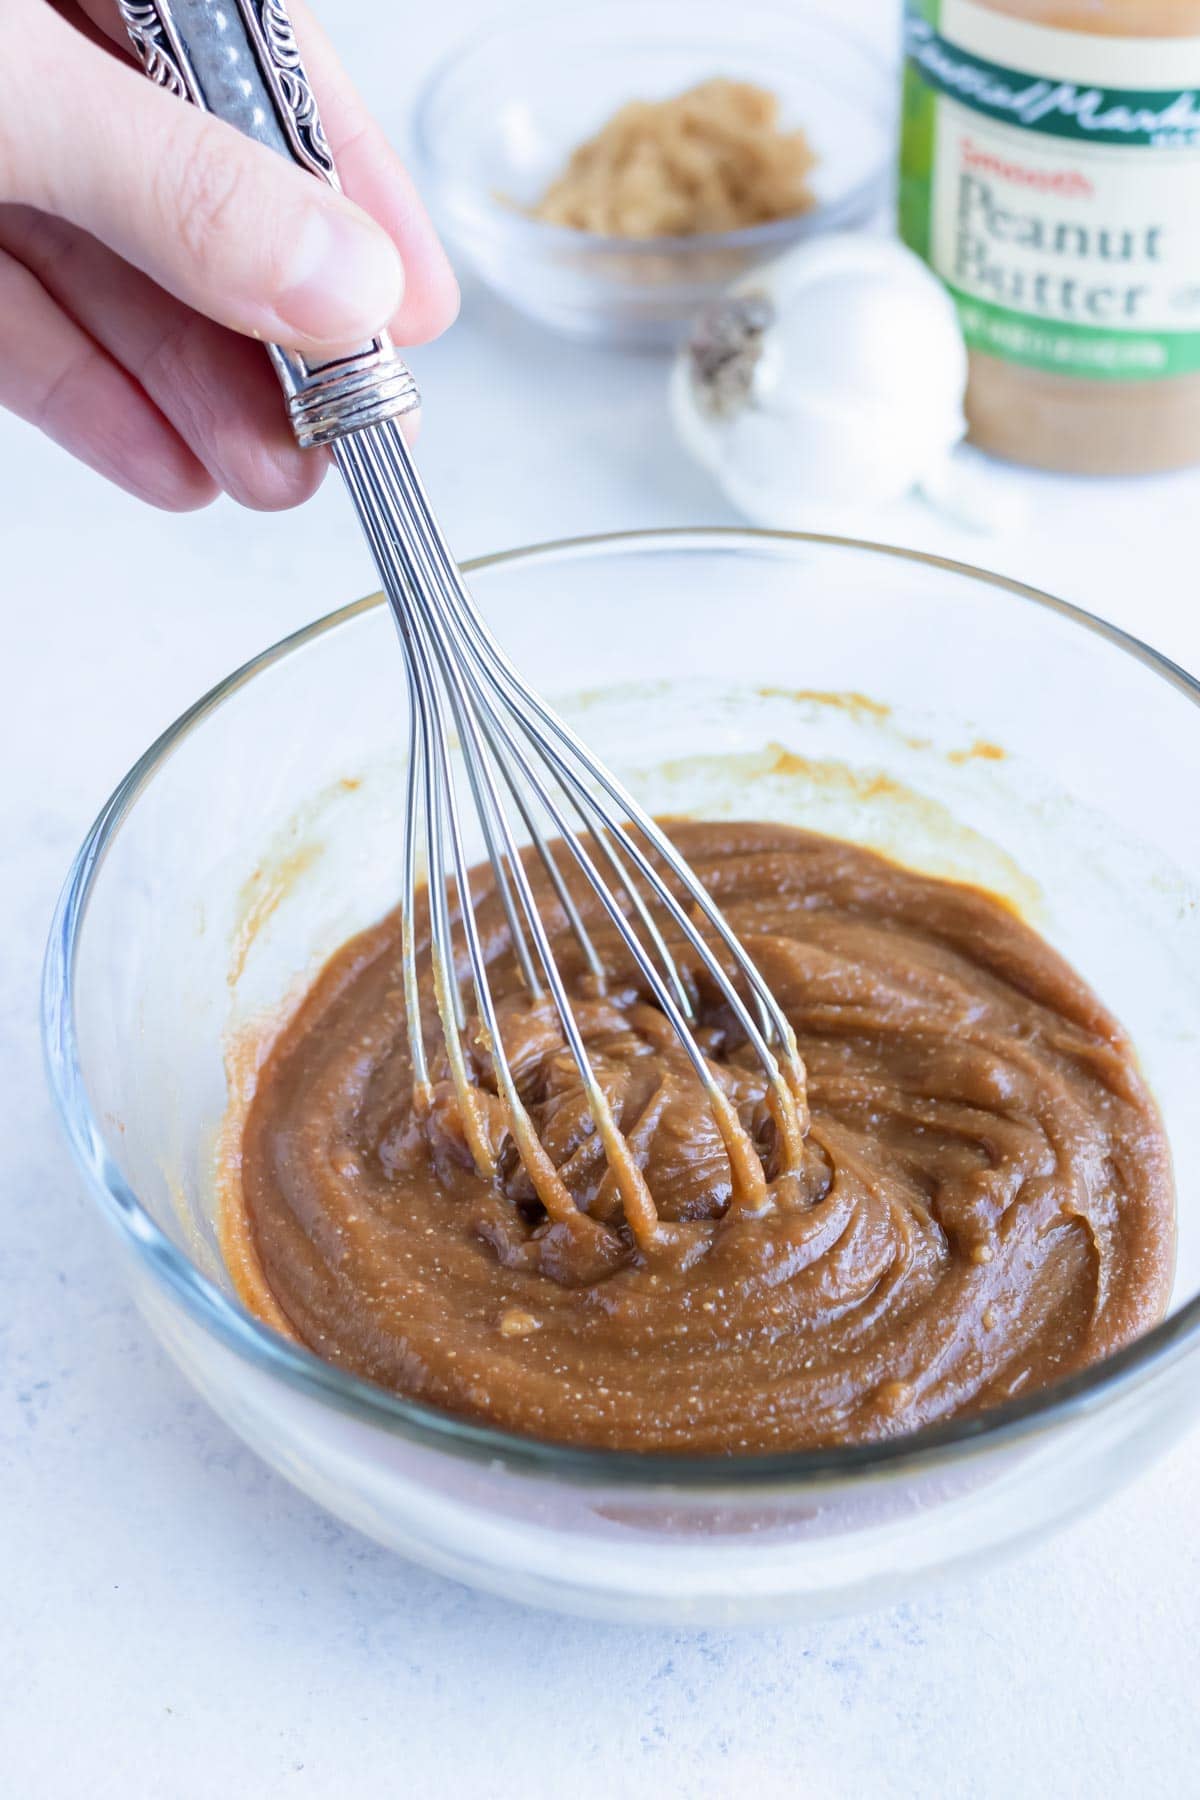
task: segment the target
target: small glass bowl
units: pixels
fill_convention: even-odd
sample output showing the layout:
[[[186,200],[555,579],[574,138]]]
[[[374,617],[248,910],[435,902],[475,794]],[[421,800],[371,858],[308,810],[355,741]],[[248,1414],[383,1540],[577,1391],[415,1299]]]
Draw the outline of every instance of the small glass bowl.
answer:
[[[625,534],[529,549],[469,565],[473,592],[519,665],[654,812],[800,821],[1007,895],[1077,967],[1130,1030],[1170,1134],[1178,1175],[1179,1264],[1168,1318],[1123,1352],[1073,1378],[989,1412],[876,1444],[745,1458],[657,1456],[563,1448],[479,1427],[352,1378],[260,1323],[239,1304],[217,1246],[215,1165],[230,1079],[336,946],[389,910],[399,889],[406,686],[390,616],[378,596],[344,608],[267,651],[197,703],[145,754],[104,807],[74,863],[50,937],[44,987],[48,1071],[71,1143],[148,1322],[194,1385],[260,1456],[331,1510],[388,1546],[465,1581],[529,1601],[616,1619],[692,1621],[809,1617],[894,1601],[943,1571],[974,1566],[1061,1523],[1141,1470],[1200,1407],[1200,844],[1195,797],[1200,754],[1200,685],[1133,639],[1031,588],[937,559],[840,540],[736,530]]]
[[[525,12],[472,40],[439,66],[418,98],[413,126],[417,180],[453,250],[514,307],[565,335],[618,347],[669,345],[702,307],[732,281],[804,239],[866,224],[886,200],[895,115],[895,72],[860,38],[801,6],[729,5],[722,0],[606,0],[606,4]],[[533,219],[527,212],[577,147],[631,98],[663,99],[715,74],[754,82],[780,95],[784,125],[804,128],[820,159],[812,177],[819,204],[807,214],[731,232],[638,240],[582,232]]]

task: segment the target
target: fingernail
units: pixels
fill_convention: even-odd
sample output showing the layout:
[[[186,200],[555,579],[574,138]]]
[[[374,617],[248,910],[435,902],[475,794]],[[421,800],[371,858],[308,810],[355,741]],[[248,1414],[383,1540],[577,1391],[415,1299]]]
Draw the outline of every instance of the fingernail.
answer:
[[[282,289],[276,298],[276,310],[286,329],[302,337],[341,347],[356,344],[386,325],[399,304],[403,291],[403,269],[398,252],[381,229],[370,226],[331,208],[311,208],[298,235]]]

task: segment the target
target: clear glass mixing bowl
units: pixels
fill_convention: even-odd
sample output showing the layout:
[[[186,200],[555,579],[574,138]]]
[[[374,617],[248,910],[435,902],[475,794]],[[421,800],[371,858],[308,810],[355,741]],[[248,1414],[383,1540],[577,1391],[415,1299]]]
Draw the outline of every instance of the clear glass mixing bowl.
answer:
[[[986,1415],[871,1446],[730,1461],[593,1453],[505,1438],[348,1378],[254,1320],[236,1301],[216,1245],[214,1162],[231,1046],[246,1048],[345,937],[387,911],[397,891],[406,690],[389,616],[376,598],[348,606],[268,651],[200,701],[145,754],[104,808],[75,861],[52,932],[44,987],[49,1071],[70,1139],[150,1326],[211,1405],[275,1468],[363,1532],[434,1568],[514,1597],[614,1618],[712,1621],[812,1615],[884,1602],[1054,1527],[1142,1469],[1200,1404],[1200,831],[1200,687],[1141,644],[1045,594],[948,562],[844,541],[725,530],[622,535],[535,548],[473,564],[472,588],[517,661],[655,810],[798,820],[1006,893],[1085,975],[1131,1030],[1171,1133],[1179,1180],[1179,1267],[1170,1317],[1129,1349],[1087,1373]]]

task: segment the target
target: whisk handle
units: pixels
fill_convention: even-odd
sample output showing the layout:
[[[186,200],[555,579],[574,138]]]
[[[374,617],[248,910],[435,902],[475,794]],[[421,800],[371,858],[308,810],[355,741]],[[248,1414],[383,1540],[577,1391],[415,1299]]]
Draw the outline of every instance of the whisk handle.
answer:
[[[209,112],[335,187],[340,184],[284,0],[117,0],[121,16],[145,72],[157,85]],[[329,362],[315,363],[280,345],[267,346],[286,398],[291,424],[301,447],[325,444],[368,426],[413,410],[420,404],[415,380],[385,332],[357,351]]]

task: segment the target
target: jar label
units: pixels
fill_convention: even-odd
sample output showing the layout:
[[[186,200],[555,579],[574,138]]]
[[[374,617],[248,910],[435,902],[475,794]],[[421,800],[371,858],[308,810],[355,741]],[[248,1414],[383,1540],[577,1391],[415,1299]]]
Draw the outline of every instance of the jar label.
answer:
[[[1200,38],[1134,39],[1055,29],[1012,18],[969,0],[906,0],[900,203],[900,235],[942,278],[955,297],[968,347],[1033,367],[1095,378],[1146,379],[1200,369]]]

